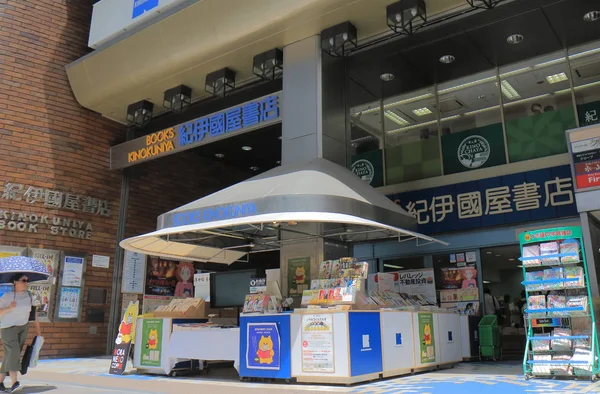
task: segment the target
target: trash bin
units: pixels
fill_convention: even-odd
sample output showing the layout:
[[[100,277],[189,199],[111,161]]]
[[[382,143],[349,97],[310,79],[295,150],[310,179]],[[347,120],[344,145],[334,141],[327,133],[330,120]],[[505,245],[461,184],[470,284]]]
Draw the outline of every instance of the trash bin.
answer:
[[[488,358],[495,360],[501,357],[501,351],[500,330],[498,324],[497,316],[493,315],[485,315],[478,324],[479,334],[479,359]]]

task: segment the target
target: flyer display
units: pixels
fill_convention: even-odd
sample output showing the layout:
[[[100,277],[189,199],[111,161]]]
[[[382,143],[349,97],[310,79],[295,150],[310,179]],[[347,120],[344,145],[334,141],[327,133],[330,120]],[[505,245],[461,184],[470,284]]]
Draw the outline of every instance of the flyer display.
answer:
[[[333,338],[333,318],[331,314],[320,314],[318,315],[302,315],[302,330],[301,334],[302,344],[302,368],[303,372],[335,373]]]
[[[32,283],[29,287],[32,297],[32,304],[37,307],[38,319],[41,321],[50,321],[50,303],[52,291],[52,284],[43,283],[45,284]]]
[[[521,256],[527,305],[526,314],[527,340],[523,364],[525,378],[543,376],[559,376],[587,377],[595,381],[600,370],[597,332],[585,251],[580,227],[564,227],[520,233]]]
[[[62,287],[61,289],[59,301],[58,316],[61,319],[79,319],[79,308],[80,302],[81,288],[75,287]]]
[[[64,261],[62,282],[62,286],[73,287],[81,287],[83,274],[83,268],[85,263],[85,259],[81,257],[65,256]]]
[[[161,367],[161,356],[163,341],[163,319],[142,319],[142,337],[139,346],[141,346],[141,356],[140,365],[146,367]]]
[[[281,343],[279,331],[276,323],[248,323],[247,330],[246,364],[248,369],[256,369],[279,370],[281,363]]]
[[[31,256],[32,257],[44,265],[50,274],[49,278],[47,279],[48,283],[52,283],[57,274],[57,269],[60,257],[60,253],[58,250],[54,250],[40,249],[32,248],[31,251],[32,251]]]

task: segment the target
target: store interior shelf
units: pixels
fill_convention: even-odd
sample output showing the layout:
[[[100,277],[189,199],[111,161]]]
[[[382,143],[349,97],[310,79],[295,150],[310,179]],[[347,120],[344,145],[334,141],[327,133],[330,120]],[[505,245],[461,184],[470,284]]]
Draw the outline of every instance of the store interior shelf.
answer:
[[[579,253],[577,252],[567,252],[569,253],[550,254],[537,256],[521,257],[518,259],[523,262],[535,260],[539,260],[556,258],[571,257],[579,258]]]
[[[589,365],[591,361],[587,361],[561,360],[527,360],[528,365],[529,364],[542,365]]]
[[[559,278],[555,279],[540,280],[530,281],[525,281],[521,282],[524,286],[531,285],[542,285],[547,284],[562,283],[566,283],[577,282],[581,279],[577,278]],[[565,287],[567,288],[563,288],[563,289],[567,289],[570,287]]]
[[[526,310],[526,313],[531,314],[552,313],[559,313],[580,312],[584,312],[586,308],[582,307],[568,307],[564,308],[558,308],[540,309]],[[533,318],[539,318],[537,317],[530,317]]]
[[[555,339],[558,340],[568,340],[585,339],[589,339],[589,335],[578,335],[574,336],[535,336],[530,338],[530,340],[534,341],[551,340]]]

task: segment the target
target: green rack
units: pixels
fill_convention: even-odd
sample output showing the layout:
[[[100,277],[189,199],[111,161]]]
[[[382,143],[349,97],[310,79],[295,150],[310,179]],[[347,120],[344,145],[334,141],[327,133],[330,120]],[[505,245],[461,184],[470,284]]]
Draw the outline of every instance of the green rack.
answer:
[[[521,258],[527,304],[525,318],[527,339],[523,363],[524,379],[535,377],[584,377],[594,381],[600,372],[599,365],[599,349],[594,310],[581,227],[561,227],[520,233]]]
[[[500,331],[496,315],[485,315],[480,321],[478,325],[479,335],[479,358],[491,358],[495,361],[496,359],[501,357],[501,350]]]

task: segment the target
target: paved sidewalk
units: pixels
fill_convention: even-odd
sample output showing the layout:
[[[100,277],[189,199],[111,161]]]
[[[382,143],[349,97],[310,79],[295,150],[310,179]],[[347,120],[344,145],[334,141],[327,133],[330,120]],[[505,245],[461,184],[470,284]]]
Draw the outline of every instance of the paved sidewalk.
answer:
[[[212,394],[233,394],[238,393],[259,394],[282,393],[285,389],[286,394],[328,393],[381,394],[445,394],[464,393],[515,394],[519,393],[566,394],[600,393],[600,383],[592,383],[588,381],[524,380],[520,364],[514,363],[463,363],[452,369],[366,383],[349,387],[274,384],[240,382],[234,369],[213,369],[210,373],[197,376],[172,378],[161,376],[137,375],[130,367],[127,374],[121,377],[108,374],[108,359],[64,359],[62,360],[42,360],[37,368],[31,370],[23,379],[24,387],[23,393],[81,393],[100,394],[128,393],[137,394],[153,394],[191,392],[208,392]]]

